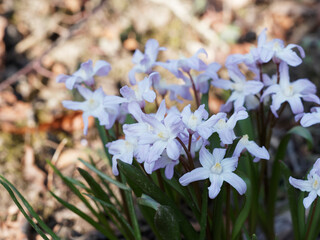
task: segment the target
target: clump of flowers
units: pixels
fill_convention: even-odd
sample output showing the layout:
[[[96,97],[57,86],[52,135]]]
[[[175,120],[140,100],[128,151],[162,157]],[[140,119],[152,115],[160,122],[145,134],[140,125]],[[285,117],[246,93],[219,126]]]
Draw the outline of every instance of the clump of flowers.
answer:
[[[56,81],[65,83],[68,89],[76,89],[83,98],[84,102],[64,101],[63,105],[70,110],[83,110],[84,134],[87,134],[89,116],[96,118],[109,138],[104,142],[111,156],[112,172],[118,178],[122,175],[129,179],[129,185],[137,196],[142,198],[141,192],[161,205],[165,198],[160,198],[142,178],[148,179],[160,188],[159,196],[163,194],[171,201],[178,201],[173,189],[191,209],[201,224],[201,236],[214,232],[216,223],[209,217],[213,208],[206,198],[215,199],[215,209],[226,209],[225,235],[216,236],[217,239],[230,239],[231,234],[235,240],[242,230],[246,235],[255,233],[257,219],[263,215],[269,221],[274,221],[276,197],[268,194],[276,194],[280,175],[273,170],[281,167],[280,157],[284,149],[274,150],[281,152],[275,157],[269,154],[273,129],[288,103],[296,121],[300,120],[302,126],[307,127],[320,122],[319,107],[313,108],[311,113],[304,113],[304,101],[320,104],[315,85],[307,79],[290,81],[289,66],[295,67],[300,64],[305,54],[301,46],[290,44],[285,47],[284,42],[278,38],[267,42],[266,28],[259,36],[257,46],[252,48],[249,53],[242,55],[238,54],[229,56],[225,65],[230,79],[223,79],[219,77],[220,64],[214,62],[208,64],[204,61],[207,53],[204,49],[200,49],[191,57],[159,62],[157,58],[159,53],[166,50],[153,38],[147,41],[144,53],[136,49],[132,61],[134,65],[129,74],[130,85],[123,86],[120,90],[121,96],[107,96],[101,88],[96,88],[94,76],[106,76],[111,68],[106,61],[96,61],[94,68],[91,60],[81,65],[80,69],[70,76],[60,75]],[[310,192],[309,196],[302,202],[307,209],[320,194],[319,159],[310,172],[306,180],[299,180],[291,177],[285,181],[302,191]],[[218,113],[213,114],[209,111],[208,94],[211,87],[229,90],[229,97]],[[177,78],[183,80],[182,85],[168,84],[157,71],[163,67]],[[168,104],[166,96],[180,104],[182,99],[190,100],[194,99],[194,103],[181,107],[182,111]],[[272,225],[262,226],[268,239],[274,239],[275,233]],[[262,71],[265,64],[274,65],[275,74],[271,76]],[[180,220],[179,225],[186,239],[194,237]],[[289,131],[306,137],[306,129],[299,126]],[[239,209],[239,204],[244,204],[243,197],[237,196],[236,192],[249,198],[251,205]],[[249,220],[250,225],[235,218],[240,214]],[[240,68],[240,64],[246,65],[251,77]],[[153,105],[156,110],[148,113],[146,104]],[[239,203],[231,204],[231,197],[241,199]],[[136,73],[146,74],[142,79],[137,79]],[[130,175],[129,167],[137,171],[136,175]],[[293,48],[299,49],[300,56],[295,52]],[[236,190],[232,195],[230,185]],[[232,220],[230,211],[235,211]],[[267,163],[268,159],[273,159],[273,163]],[[155,206],[153,201],[147,206]],[[181,213],[174,212],[176,218]],[[128,122],[128,116],[134,120]],[[200,197],[202,190],[205,197]],[[224,206],[221,199],[225,200]]]

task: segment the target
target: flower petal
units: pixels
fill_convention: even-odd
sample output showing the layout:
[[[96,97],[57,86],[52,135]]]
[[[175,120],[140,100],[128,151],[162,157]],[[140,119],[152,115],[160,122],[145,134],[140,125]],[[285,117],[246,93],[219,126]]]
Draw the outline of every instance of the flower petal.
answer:
[[[210,172],[209,170],[202,167],[201,167],[193,170],[192,171],[185,174],[181,177],[180,177],[179,181],[182,186],[185,186],[192,182],[193,182],[206,179],[209,178]]]
[[[223,180],[227,182],[237,190],[240,195],[243,195],[246,191],[247,187],[246,184],[242,178],[241,178],[237,175],[233,173],[225,173],[227,174],[223,174]]]

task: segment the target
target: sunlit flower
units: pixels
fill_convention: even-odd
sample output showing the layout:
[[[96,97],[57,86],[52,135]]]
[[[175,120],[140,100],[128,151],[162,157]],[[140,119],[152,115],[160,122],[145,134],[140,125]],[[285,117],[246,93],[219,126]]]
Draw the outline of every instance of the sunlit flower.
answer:
[[[94,68],[93,65],[92,60],[88,60],[87,62],[81,64],[80,69],[78,70],[70,76],[69,75],[61,74],[56,78],[57,82],[64,83],[65,83],[66,87],[67,88],[71,90],[72,89],[76,86],[82,83],[84,83],[89,86],[95,85],[94,84],[94,77],[95,75],[100,76],[104,76],[108,75],[108,74],[111,69],[111,67],[109,63],[105,61],[101,60],[100,60],[96,62]]]
[[[242,178],[232,172],[236,169],[238,162],[238,157],[225,158],[226,149],[214,149],[212,155],[205,147],[201,148],[199,157],[202,167],[197,168],[183,175],[179,180],[181,185],[185,186],[192,182],[202,180],[209,178],[211,184],[208,188],[209,192],[209,197],[212,199],[216,197],[220,191],[223,183],[225,181],[234,187],[238,191],[240,195],[244,194],[246,191],[246,185]]]
[[[261,98],[261,102],[264,98],[264,97],[272,94],[272,100],[271,109],[274,115],[278,117],[277,111],[284,102],[288,102],[290,106],[293,113],[296,114],[302,113],[304,110],[303,104],[301,98],[305,101],[316,102],[314,103],[320,104],[320,100],[316,95],[316,86],[311,82],[307,79],[300,79],[293,82],[290,82],[288,65],[283,62],[280,65],[280,80],[279,84],[275,84],[268,87],[264,92]]]
[[[83,97],[86,100],[82,102],[70,101],[63,101],[62,103],[64,107],[73,110],[79,110],[83,111],[84,133],[86,136],[88,127],[88,116],[92,116],[98,119],[101,125],[104,125],[108,129],[112,127],[117,117],[119,105],[112,102],[107,102],[109,103],[104,102],[104,97],[106,96],[101,87],[94,91],[92,91],[87,88],[80,86],[77,87],[79,92]]]
[[[160,47],[158,41],[154,39],[149,39],[146,43],[145,49],[145,53],[143,54],[140,50],[136,50],[133,56],[132,61],[135,65],[129,73],[129,79],[131,84],[134,85],[136,84],[135,74],[138,73],[144,73],[148,74],[152,73],[153,69],[157,62],[156,62],[159,50],[160,51],[162,51],[166,49],[164,47]]]

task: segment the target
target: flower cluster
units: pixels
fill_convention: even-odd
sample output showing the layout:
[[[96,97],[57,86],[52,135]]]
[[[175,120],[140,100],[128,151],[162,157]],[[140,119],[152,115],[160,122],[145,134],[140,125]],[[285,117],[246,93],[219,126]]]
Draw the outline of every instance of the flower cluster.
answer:
[[[296,117],[304,127],[320,122],[320,108],[314,108],[311,113],[304,113],[303,101],[320,104],[320,100],[316,95],[316,86],[307,79],[300,79],[290,83],[289,66],[298,66],[304,56],[304,51],[300,46],[291,44],[285,47],[283,41],[276,39],[267,42],[266,29],[259,35],[257,47],[252,49],[248,54],[242,55],[238,54],[229,56],[225,65],[228,71],[230,79],[222,79],[217,75],[221,66],[217,63],[206,64],[200,57],[208,56],[204,49],[200,49],[191,57],[162,62],[157,60],[159,52],[165,50],[155,39],[147,40],[144,54],[136,49],[132,61],[135,65],[129,73],[130,86],[123,86],[120,90],[121,96],[107,96],[101,88],[95,89],[94,76],[106,76],[112,68],[106,61],[98,61],[93,68],[91,60],[81,65],[80,69],[70,76],[60,75],[56,81],[65,83],[68,89],[75,88],[85,100],[81,102],[63,101],[63,105],[69,109],[83,111],[84,129],[86,135],[88,127],[88,117],[95,117],[107,131],[115,126],[116,137],[106,145],[112,157],[112,170],[115,176],[119,174],[117,166],[119,160],[132,165],[134,160],[142,165],[146,173],[150,174],[163,168],[167,179],[172,179],[177,165],[182,164],[184,171],[178,171],[179,181],[183,186],[195,181],[209,179],[211,183],[208,189],[210,198],[216,198],[224,181],[231,185],[241,194],[246,192],[246,184],[236,173],[241,154],[246,150],[257,162],[261,159],[269,160],[270,156],[265,146],[269,146],[271,135],[267,131],[271,129],[268,120],[263,119],[262,111],[268,109],[273,122],[278,118],[287,101]],[[200,105],[200,96],[208,93],[210,85],[230,91],[230,95],[220,112],[210,115],[204,104]],[[256,111],[260,117],[258,120],[259,134],[267,138],[260,138],[260,146],[245,133],[237,136],[235,130],[237,122],[249,118],[248,111]],[[312,170],[305,181],[290,178],[290,184],[302,190],[311,192],[305,204],[307,208],[315,197],[318,190],[318,170]],[[181,112],[175,107],[167,108],[165,97],[168,93],[170,100],[195,99],[197,107],[193,109],[189,103]],[[177,78],[182,80],[183,84],[168,84],[155,69],[163,67]],[[262,65],[271,61],[276,65],[276,74],[270,77],[262,71]],[[154,103],[157,107],[156,113],[147,113],[145,107],[147,103]],[[249,81],[245,73],[241,71],[240,64],[246,65],[252,76]],[[218,136],[220,148],[212,148],[213,135]],[[125,122],[128,113],[134,118],[135,122],[130,124]],[[136,73],[146,74],[142,80],[136,78]],[[298,48],[301,57],[291,49]],[[119,123],[123,128],[118,132]],[[158,107],[159,98],[163,99]]]

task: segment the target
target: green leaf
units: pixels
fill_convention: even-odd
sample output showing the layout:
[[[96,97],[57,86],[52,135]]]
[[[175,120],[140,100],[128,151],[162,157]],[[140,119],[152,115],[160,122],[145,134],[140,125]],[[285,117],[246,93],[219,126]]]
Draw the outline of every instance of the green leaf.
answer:
[[[85,213],[73,205],[65,201],[50,191],[50,192],[55,199],[56,199],[64,206],[79,216],[90,224],[104,235],[109,238],[113,240],[117,240],[117,238],[112,231],[107,230],[105,227],[106,226],[99,225],[101,224],[97,222]]]
[[[158,234],[158,229],[156,227],[154,223],[155,210],[152,208],[148,207],[144,205],[139,204],[139,202],[138,201],[138,205],[141,212],[144,218],[148,224],[151,228],[156,237],[156,239],[161,240],[165,240],[167,239],[162,239],[159,233]]]
[[[87,200],[80,192],[71,181],[70,181],[48,160],[47,161],[47,162],[54,171],[63,181],[77,197],[81,200],[94,215],[98,217],[99,215],[96,211]]]
[[[112,204],[104,200],[98,198],[89,194],[84,194],[86,195],[92,199],[98,202],[106,207],[106,208],[112,212],[112,213],[117,219],[121,225],[123,229],[124,230],[120,232],[122,232],[126,239],[135,239],[134,237],[134,233],[132,229],[132,228],[128,222],[123,216],[121,212]],[[118,229],[121,230],[123,230],[122,229]],[[130,236],[130,237],[128,236],[129,234]]]
[[[162,192],[160,188],[146,176],[136,167],[132,165],[125,163],[121,161],[118,161],[118,165],[120,172],[124,174],[130,180],[135,182],[135,185],[140,188],[142,192],[149,196],[162,205],[170,206],[173,210],[179,224],[180,228],[186,239],[194,240],[198,238],[197,234],[192,226],[181,212],[172,199],[169,198],[166,194]],[[130,186],[130,182],[129,183]]]
[[[174,211],[168,206],[163,206],[161,205],[156,212],[154,219],[155,225],[158,230],[159,234],[163,240],[164,239],[177,240],[181,239],[180,236],[179,225],[177,220],[174,214]]]
[[[315,208],[314,211],[314,215],[311,223],[309,221],[307,224],[308,227],[310,223],[311,224],[310,228],[310,231],[307,240],[310,240],[317,239],[317,237],[320,231],[319,224],[320,226],[320,203],[318,195],[317,197],[317,201],[313,202],[313,203],[310,209],[309,215],[312,214],[313,208]]]
[[[0,180],[0,184],[2,184],[5,189],[6,189],[9,194],[11,198],[19,209],[24,216],[32,227],[36,230],[43,239],[48,240],[50,239],[45,235],[45,234],[33,221],[28,215],[23,208],[15,196],[13,192],[6,182]],[[60,239],[58,238],[53,238],[56,239]]]
[[[202,94],[201,99],[201,104],[205,104],[205,108],[208,113],[210,112],[209,109],[208,100],[209,102],[209,92],[205,94]]]
[[[124,193],[125,199],[122,200],[126,201],[128,207],[129,213],[133,228],[135,237],[136,240],[141,240],[141,235],[137,218],[134,207],[133,202],[132,193],[128,191],[124,191]],[[126,177],[122,174],[120,172],[120,176],[123,183],[127,182],[126,181]]]
[[[24,205],[30,213],[32,217],[34,217],[43,230],[49,234],[53,239],[59,239],[56,235],[44,222],[34,210],[32,207],[19,191],[14,187],[14,185],[9,182],[4,176],[0,175],[0,178],[16,193],[23,203]]]
[[[128,191],[132,190],[129,188],[124,184],[119,182],[120,181],[115,180],[107,175],[103,173],[96,168],[94,166],[87,162],[82,159],[79,159],[79,161],[85,165],[87,167],[98,175],[105,180],[115,185],[121,189]]]
[[[281,161],[280,164],[281,169],[283,173],[285,184],[287,190],[288,196],[289,206],[291,214],[294,236],[296,240],[301,239],[301,234],[299,231],[301,228],[299,222],[304,224],[304,219],[305,217],[303,215],[303,219],[299,219],[298,216],[298,211],[299,206],[298,204],[296,191],[293,186],[289,183],[289,177],[291,176],[291,172],[290,171],[284,162]]]
[[[242,175],[241,178],[245,181],[247,186],[247,190],[245,194],[246,198],[246,199],[245,203],[236,220],[232,231],[232,240],[237,239],[237,238],[240,234],[246,220],[250,212],[251,208],[251,204],[252,196],[251,197],[252,192],[251,183],[248,178],[247,178]]]
[[[310,148],[311,147],[313,146],[313,140],[309,130],[300,126],[297,126],[288,131],[288,132],[283,138],[280,143],[277,151],[275,157],[272,169],[272,175],[270,181],[270,188],[268,201],[267,212],[267,218],[268,222],[274,222],[275,212],[275,206],[279,181],[281,175],[281,171],[280,160],[283,160],[286,154],[286,149],[292,134],[295,134],[300,136],[306,139]]]
[[[107,157],[108,161],[110,166],[112,166],[112,159],[110,155],[107,147],[106,146],[107,143],[111,141],[111,139],[108,139],[106,132],[106,131],[105,127],[100,125],[99,121],[96,117],[95,119],[95,125],[97,129],[101,140],[103,145],[103,148]]]
[[[199,240],[204,240],[205,238],[206,230],[208,222],[207,224],[207,222],[208,212],[207,214],[208,208],[208,181],[206,181],[203,191],[202,195],[202,199],[201,204],[202,202],[201,214],[200,227],[201,225],[200,234]]]

